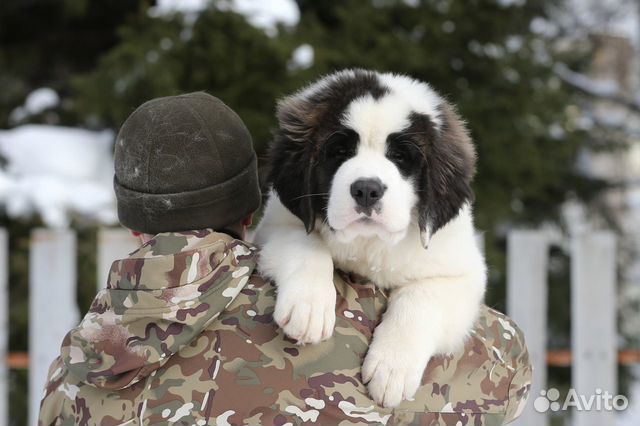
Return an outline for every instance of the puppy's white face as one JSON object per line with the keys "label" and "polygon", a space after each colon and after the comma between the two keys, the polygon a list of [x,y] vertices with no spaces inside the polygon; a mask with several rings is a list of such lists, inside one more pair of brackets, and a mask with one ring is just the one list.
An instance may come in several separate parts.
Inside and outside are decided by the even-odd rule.
{"label": "puppy's white face", "polygon": [[417,200],[412,179],[403,177],[395,165],[386,158],[383,151],[360,146],[356,156],[346,161],[337,171],[332,182],[327,208],[327,223],[335,232],[335,236],[342,242],[348,242],[359,236],[369,237],[376,236],[384,240],[395,243],[405,236]]}
{"label": "puppy's white face", "polygon": [[330,230],[338,241],[347,243],[359,237],[381,239],[393,244],[404,238],[411,224],[418,223],[423,234],[429,235],[456,215],[460,207],[471,195],[469,184],[474,168],[473,149],[462,124],[449,105],[426,84],[404,76],[356,70],[339,72],[324,79],[282,102],[279,109],[280,129],[271,159],[273,166],[281,168],[272,172],[270,178],[283,204],[304,221],[308,230],[312,229],[317,221]]}
{"label": "puppy's white face", "polygon": [[404,237],[417,201],[415,190],[415,178],[411,176],[403,176],[397,166],[387,156],[391,148],[387,145],[389,135],[399,132],[408,127],[407,117],[394,108],[388,95],[376,101],[371,95],[352,101],[341,121],[344,126],[354,130],[359,136],[355,155],[343,163],[335,173],[331,186],[327,208],[327,223],[335,232],[336,238],[342,242],[348,242],[359,236],[370,237],[374,236],[395,243]]}
{"label": "puppy's white face", "polygon": [[403,239],[415,213],[415,207],[418,200],[415,170],[401,171],[397,160],[403,155],[421,155],[419,148],[402,153],[399,139],[405,136],[409,142],[412,114],[420,113],[430,117],[436,127],[440,122],[437,106],[442,102],[429,86],[406,78],[383,74],[380,79],[390,90],[378,100],[369,95],[353,100],[342,116],[341,123],[344,127],[355,130],[359,139],[355,156],[342,164],[336,172],[331,187],[327,209],[327,223],[335,232],[336,238],[342,242],[348,242],[359,236],[376,236],[391,243]]}

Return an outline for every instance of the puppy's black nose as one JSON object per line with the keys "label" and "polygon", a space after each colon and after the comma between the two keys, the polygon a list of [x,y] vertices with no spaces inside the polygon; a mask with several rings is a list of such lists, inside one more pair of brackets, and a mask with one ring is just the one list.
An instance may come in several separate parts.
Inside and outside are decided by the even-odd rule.
{"label": "puppy's black nose", "polygon": [[352,184],[350,188],[350,193],[358,205],[366,209],[368,209],[376,204],[382,197],[387,188],[381,184],[380,179],[359,179]]}

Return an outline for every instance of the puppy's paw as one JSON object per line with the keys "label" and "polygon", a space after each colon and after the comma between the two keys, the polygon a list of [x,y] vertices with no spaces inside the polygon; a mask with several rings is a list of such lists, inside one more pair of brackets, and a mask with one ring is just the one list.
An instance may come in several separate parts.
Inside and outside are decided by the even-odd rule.
{"label": "puppy's paw", "polygon": [[295,290],[281,291],[279,290],[274,313],[274,319],[288,337],[296,340],[298,344],[317,343],[330,338],[334,329],[336,317],[335,312],[336,292],[332,282],[315,285],[308,283],[297,283]]}
{"label": "puppy's paw", "polygon": [[375,338],[365,358],[362,368],[363,383],[367,383],[370,396],[377,404],[389,408],[395,407],[405,400],[413,398],[421,382],[424,370],[427,364],[429,357],[420,356],[415,353],[410,353],[410,346],[394,345],[384,347],[375,344]]}

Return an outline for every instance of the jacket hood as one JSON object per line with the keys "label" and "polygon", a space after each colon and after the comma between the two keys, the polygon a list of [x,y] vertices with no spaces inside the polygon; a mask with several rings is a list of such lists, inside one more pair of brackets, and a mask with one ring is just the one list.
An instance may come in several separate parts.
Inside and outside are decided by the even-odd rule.
{"label": "jacket hood", "polygon": [[163,365],[170,357],[197,337],[203,329],[219,316],[241,291],[256,267],[257,251],[255,247],[226,235],[207,230],[158,234],[127,258],[113,262],[106,288],[98,293],[89,311],[79,325],[68,333],[62,344],[61,357],[70,372],[82,381],[101,388],[122,389],[135,383]]}

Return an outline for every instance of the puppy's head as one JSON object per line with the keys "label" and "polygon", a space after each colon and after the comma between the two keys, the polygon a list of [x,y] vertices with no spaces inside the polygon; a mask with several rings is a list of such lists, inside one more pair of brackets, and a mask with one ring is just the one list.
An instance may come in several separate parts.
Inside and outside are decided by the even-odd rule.
{"label": "puppy's head", "polygon": [[271,148],[269,180],[284,205],[302,220],[308,232],[313,230],[318,220],[332,230],[340,241],[347,242],[357,237],[375,237],[394,242],[404,237],[411,222],[415,220],[419,225],[424,246],[428,244],[430,236],[456,216],[463,205],[474,197],[470,185],[475,169],[475,152],[463,122],[452,107],[426,84],[404,76],[361,70],[346,70],[326,77],[303,90],[282,100],[278,106],[279,127]]}

